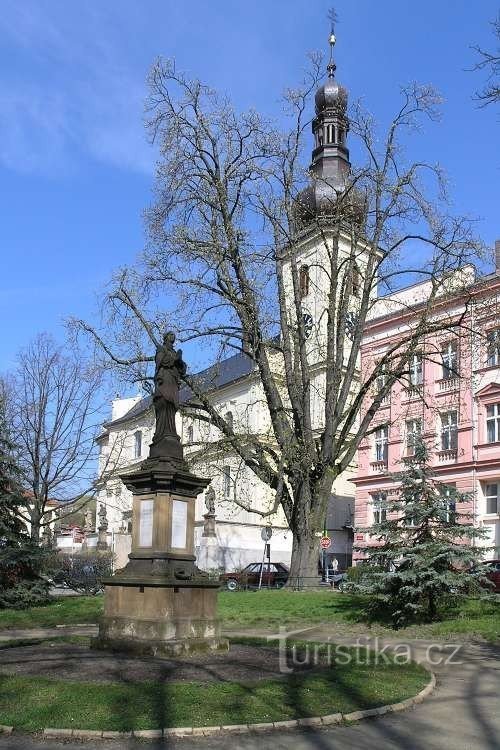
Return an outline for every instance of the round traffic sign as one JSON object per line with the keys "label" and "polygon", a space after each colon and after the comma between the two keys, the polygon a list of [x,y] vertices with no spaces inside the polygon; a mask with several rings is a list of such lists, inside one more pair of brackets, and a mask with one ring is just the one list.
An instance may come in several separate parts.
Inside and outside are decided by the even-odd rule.
{"label": "round traffic sign", "polygon": [[261,537],[263,541],[267,542],[271,539],[272,535],[272,528],[269,526],[267,526],[262,528],[261,533]]}
{"label": "round traffic sign", "polygon": [[331,545],[331,539],[327,536],[323,536],[320,541],[320,545],[323,550],[324,550],[328,549]]}

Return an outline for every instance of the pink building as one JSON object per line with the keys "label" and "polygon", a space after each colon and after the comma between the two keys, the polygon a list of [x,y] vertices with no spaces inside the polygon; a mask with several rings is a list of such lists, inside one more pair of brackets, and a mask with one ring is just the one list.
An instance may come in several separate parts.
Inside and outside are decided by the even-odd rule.
{"label": "pink building", "polygon": [[[466,295],[459,294],[436,303],[433,314],[455,320],[466,311],[462,326],[427,338],[413,357],[405,381],[397,383],[375,416],[368,434],[359,447],[355,507],[355,525],[365,529],[381,518],[385,498],[397,487],[391,475],[404,469],[404,458],[411,455],[415,435],[422,435],[432,452],[432,462],[441,481],[471,495],[461,509],[472,513],[477,524],[486,528],[487,538],[482,544],[491,548],[485,555],[486,559],[500,558],[500,242],[496,242],[497,273],[471,282]],[[369,373],[374,364],[417,318],[419,305],[413,302],[425,297],[425,285],[419,284],[404,290],[391,298],[392,302],[366,323],[361,353],[362,372]],[[368,535],[357,531],[354,540],[355,546],[363,547]],[[363,558],[362,550],[352,556],[355,562]]]}

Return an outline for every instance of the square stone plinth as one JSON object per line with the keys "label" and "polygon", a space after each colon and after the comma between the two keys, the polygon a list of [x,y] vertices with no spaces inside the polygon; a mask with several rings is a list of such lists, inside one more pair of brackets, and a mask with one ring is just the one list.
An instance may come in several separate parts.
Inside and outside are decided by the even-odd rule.
{"label": "square stone plinth", "polygon": [[220,623],[216,617],[217,589],[200,587],[172,587],[150,586],[146,584],[142,586],[121,585],[105,586],[105,610],[99,624],[99,636],[92,641],[92,647],[138,654],[148,654],[160,656],[171,656],[202,650],[228,649],[228,641],[220,637]]}

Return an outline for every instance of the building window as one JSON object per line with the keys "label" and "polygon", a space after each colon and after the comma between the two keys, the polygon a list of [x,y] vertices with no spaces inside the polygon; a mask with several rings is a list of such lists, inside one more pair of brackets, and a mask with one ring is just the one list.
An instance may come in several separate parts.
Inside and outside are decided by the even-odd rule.
{"label": "building window", "polygon": [[189,443],[193,443],[194,437],[194,430],[193,425],[189,425],[187,428],[187,442]]}
{"label": "building window", "polygon": [[310,282],[309,265],[304,265],[300,267],[299,274],[299,287],[300,297],[302,298],[306,297],[309,293],[310,289]]}
{"label": "building window", "polygon": [[224,497],[229,498],[231,494],[231,466],[223,466],[223,491]]}
{"label": "building window", "polygon": [[227,411],[225,415],[225,421],[227,426],[230,431],[233,431],[234,427],[234,419],[233,414],[231,411]]}
{"label": "building window", "polygon": [[496,329],[488,332],[487,335],[487,364],[490,366],[496,366],[500,365],[500,329]]}
{"label": "building window", "polygon": [[134,458],[140,458],[142,454],[142,432],[137,430],[134,434]]}
{"label": "building window", "polygon": [[422,432],[422,419],[412,419],[406,421],[406,454],[409,456],[413,456],[415,452],[415,446]]}
{"label": "building window", "polygon": [[411,358],[409,364],[410,386],[416,386],[421,385],[423,381],[423,359],[421,353],[414,353]]}
{"label": "building window", "polygon": [[380,427],[375,430],[375,460],[378,462],[382,462],[387,463],[388,455],[388,427],[389,426],[385,425]]}
{"label": "building window", "polygon": [[487,435],[487,442],[490,443],[500,442],[500,403],[487,405],[486,411]]}
{"label": "building window", "polygon": [[360,273],[358,268],[356,264],[354,264],[352,270],[352,294],[357,297],[358,297],[360,293],[361,281]]}
{"label": "building window", "polygon": [[486,514],[498,514],[500,509],[500,504],[499,500],[500,494],[500,483],[493,483],[491,484],[487,484],[485,488],[486,506]]}
{"label": "building window", "polygon": [[386,505],[387,503],[387,492],[377,492],[372,495],[373,519],[373,524],[379,524],[386,521],[387,517]]}
{"label": "building window", "polygon": [[448,341],[441,350],[442,362],[442,379],[452,379],[458,377],[459,374],[458,369],[458,349],[457,342],[453,341]]}
{"label": "building window", "polygon": [[385,364],[379,364],[379,373],[376,377],[375,382],[375,390],[377,395],[381,394],[385,388],[387,381],[387,372]]}
{"label": "building window", "polygon": [[449,411],[441,415],[441,450],[457,450],[457,411]]}
{"label": "building window", "polygon": [[454,523],[456,516],[456,506],[455,501],[453,497],[455,490],[455,486],[451,485],[447,485],[440,488],[440,492],[443,499],[444,511],[445,511],[444,520],[447,523]]}

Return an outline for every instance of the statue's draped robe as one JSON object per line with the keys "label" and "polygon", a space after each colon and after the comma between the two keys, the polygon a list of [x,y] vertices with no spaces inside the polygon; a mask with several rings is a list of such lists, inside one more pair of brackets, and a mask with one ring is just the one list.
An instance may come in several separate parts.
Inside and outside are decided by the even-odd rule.
{"label": "statue's draped robe", "polygon": [[152,443],[157,443],[167,436],[177,436],[175,417],[179,404],[179,395],[180,375],[185,366],[180,357],[179,353],[165,347],[160,347],[155,357],[156,367],[154,382],[155,386],[153,399],[156,421],[156,427]]}

